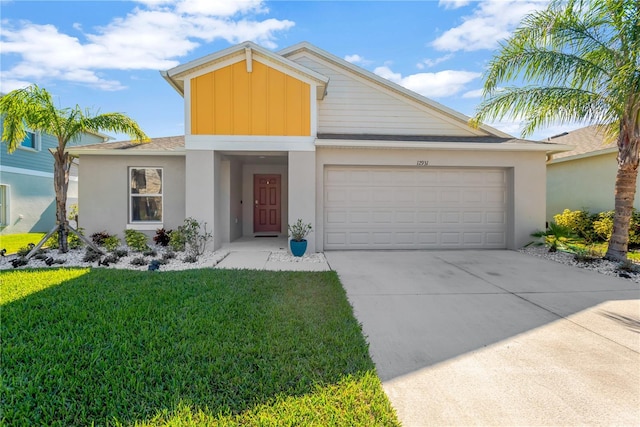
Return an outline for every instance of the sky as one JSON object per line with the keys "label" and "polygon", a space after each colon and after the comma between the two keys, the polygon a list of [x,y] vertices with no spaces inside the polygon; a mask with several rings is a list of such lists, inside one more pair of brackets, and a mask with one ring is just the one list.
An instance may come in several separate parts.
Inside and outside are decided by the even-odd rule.
{"label": "sky", "polygon": [[[122,112],[136,120],[151,138],[184,134],[183,98],[161,77],[159,72],[248,40],[274,51],[305,41],[466,115],[472,116],[482,97],[483,74],[501,41],[508,37],[527,13],[546,7],[548,0],[492,0],[336,1],[184,0],[93,1],[38,1],[0,0],[0,92],[4,93],[35,83],[51,92],[60,107],[81,106],[95,113]],[[540,140],[577,127],[564,125],[541,129],[527,139]],[[512,119],[489,124],[511,135],[520,136],[521,124]],[[127,139],[121,135],[113,135],[118,139]]]}

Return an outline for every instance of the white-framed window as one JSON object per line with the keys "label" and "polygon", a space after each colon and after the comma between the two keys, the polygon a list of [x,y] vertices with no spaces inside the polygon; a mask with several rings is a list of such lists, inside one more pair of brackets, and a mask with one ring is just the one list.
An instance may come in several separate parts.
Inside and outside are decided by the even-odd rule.
{"label": "white-framed window", "polygon": [[162,223],[163,219],[163,169],[156,167],[129,167],[129,224],[141,224],[150,223],[155,224]]}
{"label": "white-framed window", "polygon": [[8,185],[0,184],[0,227],[4,227],[9,225],[10,216],[9,213],[9,202],[10,194]]}
{"label": "white-framed window", "polygon": [[27,131],[27,135],[20,144],[17,148],[23,149],[29,151],[41,151],[41,136],[39,132]]}

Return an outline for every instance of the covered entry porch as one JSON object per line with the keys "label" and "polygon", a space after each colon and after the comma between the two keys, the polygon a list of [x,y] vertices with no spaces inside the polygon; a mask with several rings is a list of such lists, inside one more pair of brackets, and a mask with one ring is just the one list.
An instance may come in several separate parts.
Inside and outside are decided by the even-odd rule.
{"label": "covered entry porch", "polygon": [[[301,218],[315,227],[315,151],[240,151],[218,150],[186,150],[186,177],[185,214],[207,224],[213,230],[212,249],[216,250],[232,242],[273,238],[286,239],[288,223]],[[313,232],[309,237],[308,252],[315,252],[315,240]]]}

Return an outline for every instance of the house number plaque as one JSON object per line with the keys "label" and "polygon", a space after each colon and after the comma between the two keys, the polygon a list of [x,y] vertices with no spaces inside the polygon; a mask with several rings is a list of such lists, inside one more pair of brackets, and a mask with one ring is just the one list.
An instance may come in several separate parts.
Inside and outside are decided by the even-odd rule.
{"label": "house number plaque", "polygon": [[417,166],[420,167],[424,167],[429,165],[429,161],[425,160],[418,160],[417,162]]}

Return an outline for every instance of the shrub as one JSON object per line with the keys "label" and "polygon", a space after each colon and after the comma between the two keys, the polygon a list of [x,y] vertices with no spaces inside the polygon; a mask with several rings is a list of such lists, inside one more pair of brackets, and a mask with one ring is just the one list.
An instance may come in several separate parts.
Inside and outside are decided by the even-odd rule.
{"label": "shrub", "polygon": [[297,222],[292,225],[290,223],[288,226],[289,237],[295,241],[301,241],[305,239],[308,234],[312,231],[312,227],[310,223],[302,223],[302,219],[298,219]]}
{"label": "shrub", "polygon": [[598,235],[594,232],[593,225],[593,217],[586,209],[573,211],[566,209],[560,214],[558,214],[553,217],[556,224],[570,229],[578,236],[583,239],[589,244],[598,238]]}
{"label": "shrub", "polygon": [[169,244],[171,236],[172,230],[167,231],[163,228],[156,230],[156,234],[153,238],[154,242],[158,245],[165,247]]}
{"label": "shrub", "polygon": [[587,248],[579,247],[573,247],[572,245],[571,249],[574,253],[574,258],[577,262],[584,263],[592,263],[602,258],[602,255],[592,246]]}
{"label": "shrub", "polygon": [[608,241],[610,238],[612,233],[613,225],[613,221],[614,211],[608,211],[597,214],[597,218],[593,222],[593,227],[594,231],[601,240]]}
{"label": "shrub", "polygon": [[175,251],[182,251],[186,250],[196,258],[204,252],[208,240],[212,237],[212,233],[208,232],[206,227],[207,223],[206,222],[202,225],[194,218],[189,217],[185,219],[183,225],[171,232],[169,244],[170,248]]}
{"label": "shrub", "polygon": [[98,245],[103,246],[106,239],[110,238],[112,236],[106,231],[100,231],[102,232],[97,232],[91,235],[91,238],[94,243]]}
{"label": "shrub", "polygon": [[83,262],[87,262],[92,263],[90,262],[100,261],[101,258],[101,254],[90,247],[88,247],[83,258]]}
{"label": "shrub", "polygon": [[[70,249],[78,249],[85,245],[84,244],[82,240],[75,234],[75,233],[72,232],[68,233],[68,240],[67,238],[69,250]],[[82,228],[78,228],[77,231],[80,234],[84,236],[84,229]]]}
{"label": "shrub", "polygon": [[115,249],[113,252],[113,254],[119,258],[120,258],[124,257],[128,255],[128,251],[125,249]]}
{"label": "shrub", "polygon": [[147,242],[147,236],[143,233],[139,231],[135,230],[125,230],[125,241],[128,246],[133,250],[137,252],[143,252],[149,249]]}
{"label": "shrub", "polygon": [[212,237],[212,233],[208,232],[206,228],[207,223],[206,222],[202,225],[195,219],[191,217],[184,219],[184,224],[179,228],[183,235],[185,240],[185,247],[189,252],[191,254],[196,257],[202,254],[205,249],[207,241]]}
{"label": "shrub", "polygon": [[186,240],[183,232],[180,226],[178,229],[173,231],[170,235],[169,247],[174,251],[185,251]]}
{"label": "shrub", "polygon": [[18,257],[26,257],[29,253],[35,246],[33,243],[30,243],[26,246],[18,249],[17,253],[16,253]]}
{"label": "shrub", "polygon": [[555,252],[558,250],[571,251],[571,245],[576,242],[577,235],[572,230],[567,227],[561,226],[553,222],[551,222],[546,230],[532,233],[531,236],[539,238],[539,242],[532,242],[529,244],[534,244],[540,246],[545,245],[549,250],[549,252]]}
{"label": "shrub", "polygon": [[103,240],[103,246],[109,251],[114,251],[120,246],[121,242],[119,238],[115,235],[113,235]]}

